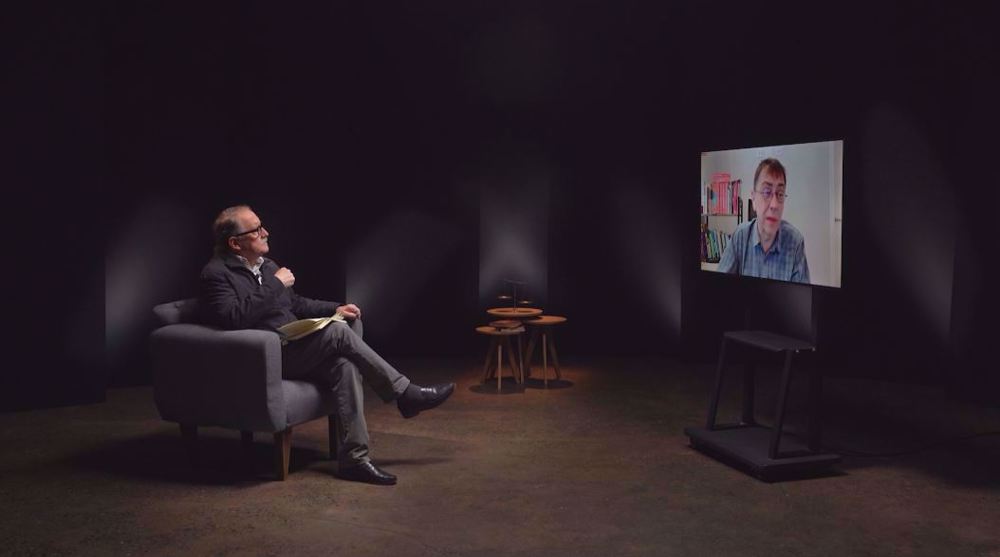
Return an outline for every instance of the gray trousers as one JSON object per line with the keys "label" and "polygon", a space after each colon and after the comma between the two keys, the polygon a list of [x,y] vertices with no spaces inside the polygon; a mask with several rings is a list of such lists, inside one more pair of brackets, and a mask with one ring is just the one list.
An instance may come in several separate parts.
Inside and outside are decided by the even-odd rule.
{"label": "gray trousers", "polygon": [[363,328],[361,319],[346,323],[334,322],[320,331],[285,345],[282,350],[283,378],[306,380],[331,389],[336,396],[336,434],[338,441],[337,457],[339,466],[346,467],[369,461],[369,437],[364,411],[363,381],[368,383],[385,403],[394,400],[404,392],[411,381],[395,369],[362,340]]}

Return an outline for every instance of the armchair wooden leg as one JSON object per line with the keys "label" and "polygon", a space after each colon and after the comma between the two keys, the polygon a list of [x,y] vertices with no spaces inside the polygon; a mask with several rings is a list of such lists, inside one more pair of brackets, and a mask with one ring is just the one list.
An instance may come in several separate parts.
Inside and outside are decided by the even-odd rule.
{"label": "armchair wooden leg", "polygon": [[336,419],[334,415],[329,415],[328,420],[329,455],[331,460],[337,460],[338,453],[339,437],[337,430]]}
{"label": "armchair wooden leg", "polygon": [[192,425],[180,424],[180,429],[185,449],[192,467],[197,467],[198,463],[197,431],[197,427]]}
{"label": "armchair wooden leg", "polygon": [[275,445],[275,467],[277,479],[281,481],[287,479],[289,468],[292,428],[290,427],[285,430],[274,433]]}

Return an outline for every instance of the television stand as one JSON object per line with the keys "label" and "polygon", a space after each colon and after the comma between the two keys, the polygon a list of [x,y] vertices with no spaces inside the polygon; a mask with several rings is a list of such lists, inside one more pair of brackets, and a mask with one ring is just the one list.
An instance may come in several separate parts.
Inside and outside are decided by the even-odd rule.
{"label": "television stand", "polygon": [[[820,414],[822,379],[818,371],[811,365],[809,372],[809,416],[807,440],[805,444],[783,432],[787,396],[790,384],[793,355],[816,350],[813,345],[801,340],[765,331],[747,330],[724,332],[721,345],[714,391],[710,403],[705,427],[685,427],[685,433],[690,439],[691,446],[723,462],[742,468],[761,480],[768,481],[815,474],[840,461],[840,455],[822,452]],[[716,424],[716,418],[724,377],[727,345],[731,342],[770,352],[784,354],[784,362],[778,394],[774,428],[770,428],[757,424],[754,415],[755,367],[749,360],[745,365],[743,383],[742,417],[739,424]]]}

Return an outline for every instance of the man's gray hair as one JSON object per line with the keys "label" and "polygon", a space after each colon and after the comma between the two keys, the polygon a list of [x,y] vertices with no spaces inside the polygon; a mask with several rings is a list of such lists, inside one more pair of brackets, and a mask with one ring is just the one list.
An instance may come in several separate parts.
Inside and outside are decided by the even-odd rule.
{"label": "man's gray hair", "polygon": [[237,233],[240,224],[237,219],[237,215],[244,210],[252,210],[248,205],[243,204],[229,207],[221,211],[213,223],[212,229],[214,240],[214,247],[216,254],[220,254],[225,253],[229,250],[228,245],[228,239]]}

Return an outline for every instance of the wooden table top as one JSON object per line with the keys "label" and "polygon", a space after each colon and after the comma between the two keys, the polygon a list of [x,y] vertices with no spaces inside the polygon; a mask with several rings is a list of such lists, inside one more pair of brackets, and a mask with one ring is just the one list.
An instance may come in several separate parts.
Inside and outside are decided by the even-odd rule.
{"label": "wooden table top", "polygon": [[550,326],[566,322],[567,318],[562,316],[548,315],[542,315],[536,318],[530,319],[524,321],[525,325],[538,326]]}
{"label": "wooden table top", "polygon": [[542,314],[542,310],[537,308],[523,307],[518,308],[504,307],[487,309],[487,314],[494,316],[508,319],[513,318],[523,318],[536,317]]}

